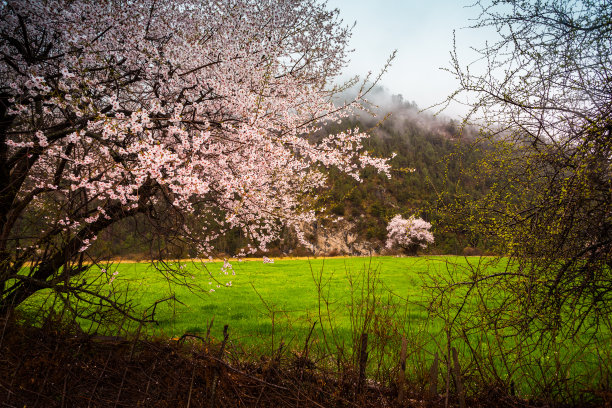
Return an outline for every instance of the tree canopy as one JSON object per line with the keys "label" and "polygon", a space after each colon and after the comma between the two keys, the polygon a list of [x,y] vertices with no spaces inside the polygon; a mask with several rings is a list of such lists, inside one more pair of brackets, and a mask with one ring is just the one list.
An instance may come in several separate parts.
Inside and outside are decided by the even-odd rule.
{"label": "tree canopy", "polygon": [[[213,241],[231,229],[241,229],[255,248],[265,249],[285,224],[300,230],[300,224],[314,219],[307,196],[326,181],[320,169],[333,166],[359,179],[359,170],[368,164],[383,172],[389,171],[386,162],[361,151],[365,134],[356,129],[328,135],[315,143],[306,136],[318,130],[322,120],[340,120],[350,107],[332,105],[332,96],[343,89],[330,85],[347,61],[346,45],[351,31],[339,23],[336,12],[313,0],[289,2],[261,1],[221,1],[207,4],[197,0],[103,1],[3,1],[0,8],[0,310],[7,311],[41,288],[50,287],[64,292],[96,294],[93,288],[71,286],[71,278],[88,268],[88,249],[99,233],[118,221],[133,217],[152,225],[164,242],[152,256],[161,259],[169,242],[190,246],[198,257],[214,254]],[[189,220],[196,218],[202,228],[192,229]]]}

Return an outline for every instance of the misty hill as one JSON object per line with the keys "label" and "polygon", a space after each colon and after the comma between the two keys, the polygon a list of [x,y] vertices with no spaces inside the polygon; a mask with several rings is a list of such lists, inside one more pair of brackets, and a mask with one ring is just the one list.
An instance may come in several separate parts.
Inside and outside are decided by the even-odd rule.
{"label": "misty hill", "polygon": [[[446,118],[438,118],[426,113],[420,113],[414,102],[404,102],[401,95],[392,95],[381,109],[386,109],[391,114],[381,122],[364,114],[341,123],[328,126],[325,131],[332,132],[358,127],[369,132],[372,136],[366,143],[366,149],[376,156],[387,157],[397,154],[390,162],[392,166],[392,176],[390,180],[370,169],[363,172],[361,183],[336,170],[329,171],[329,192],[321,199],[322,219],[326,215],[339,216],[352,223],[351,230],[356,242],[367,241],[374,252],[379,252],[383,247],[386,236],[386,227],[388,220],[398,213],[407,216],[418,215],[434,224],[436,243],[430,250],[435,253],[461,253],[466,246],[475,247],[483,244],[478,242],[464,242],[460,233],[444,231],[436,228],[438,218],[436,206],[440,193],[460,191],[471,195],[483,194],[483,187],[462,175],[461,168],[472,165],[482,154],[472,146],[476,129],[461,129],[457,121]],[[323,225],[334,228],[329,222],[322,221]]]}

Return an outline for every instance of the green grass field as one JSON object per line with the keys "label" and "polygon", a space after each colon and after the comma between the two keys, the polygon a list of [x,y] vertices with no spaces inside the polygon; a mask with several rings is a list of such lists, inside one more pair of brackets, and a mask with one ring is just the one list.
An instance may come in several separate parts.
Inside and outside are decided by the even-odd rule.
{"label": "green grass field", "polygon": [[[101,282],[102,291],[127,296],[136,315],[143,315],[158,300],[174,296],[174,300],[161,303],[156,308],[155,319],[157,323],[144,326],[145,333],[164,339],[177,338],[186,333],[205,336],[210,323],[214,320],[210,334],[214,339],[221,339],[224,325],[229,325],[230,342],[255,356],[275,353],[282,341],[286,350],[301,351],[315,321],[309,347],[331,357],[340,352],[353,361],[361,333],[365,331],[371,334],[371,361],[385,361],[389,370],[396,365],[402,335],[408,339],[410,351],[408,366],[417,375],[425,375],[436,351],[442,355],[447,351],[444,319],[427,310],[433,292],[425,287],[435,280],[450,275],[463,281],[472,267],[491,258],[433,257],[363,257],[296,260],[277,260],[272,264],[265,264],[260,260],[233,261],[233,270],[223,270],[223,262],[198,263],[182,262],[181,277],[169,278],[150,264],[140,263],[116,263],[103,274],[97,267],[90,270],[85,278]],[[519,387],[527,392],[537,389],[542,378],[559,376],[560,364],[570,363],[564,374],[569,378],[586,377],[600,365],[601,352],[608,349],[609,337],[605,332],[595,339],[565,339],[543,353],[536,351],[523,356],[514,347],[518,345],[511,339],[504,340],[486,330],[470,340],[482,358],[501,372],[524,381]],[[137,332],[138,323],[118,319],[121,323],[104,328],[81,319],[81,327],[106,334],[128,336]],[[50,292],[41,292],[21,308],[32,316],[39,315],[41,305],[48,308],[54,297]],[[453,342],[466,357],[472,353],[460,337]],[[503,261],[487,265],[487,272],[501,271],[507,264]],[[500,345],[499,341],[506,341],[502,354],[489,352]],[[469,316],[475,304],[467,304],[461,313]],[[454,327],[455,336],[461,332],[461,327]],[[381,368],[370,365],[369,371]],[[463,288],[453,294],[459,296]]]}
{"label": "green grass field", "polygon": [[[183,263],[187,284],[199,286],[191,289],[181,284],[175,284],[148,263],[123,263],[114,265],[101,279],[109,282],[113,272],[118,272],[112,283],[106,283],[108,289],[127,294],[139,314],[158,300],[174,295],[177,301],[164,302],[157,307],[155,318],[158,324],[147,326],[148,333],[172,338],[187,333],[204,334],[210,322],[214,317],[212,333],[217,339],[224,325],[228,324],[234,340],[251,345],[271,342],[274,334],[276,344],[282,339],[285,343],[299,342],[308,333],[314,322],[318,322],[317,330],[333,328],[343,342],[351,342],[352,326],[360,325],[359,314],[364,314],[367,295],[366,286],[377,295],[376,301],[395,306],[395,317],[403,319],[406,324],[421,330],[439,331],[440,323],[430,320],[426,311],[418,305],[425,301],[423,285],[427,275],[435,275],[447,270],[447,262],[464,265],[477,259],[458,257],[354,257],[302,260],[277,260],[272,264],[265,264],[260,260],[232,261],[233,271],[222,272],[223,262],[197,263]],[[46,295],[42,293],[29,303],[30,307],[38,306]],[[134,324],[124,323],[131,330],[135,330]],[[91,275],[99,275],[97,268]],[[403,310],[396,310],[399,304]]]}
{"label": "green grass field", "polygon": [[[167,280],[147,264],[124,264],[119,266],[116,281],[120,288],[137,288],[133,299],[143,308],[162,298],[174,294],[182,304],[169,302],[159,308],[156,317],[160,324],[150,329],[171,336],[179,336],[187,332],[194,333],[204,333],[210,321],[214,316],[213,334],[218,334],[225,323],[229,325],[234,337],[245,343],[260,342],[262,338],[269,339],[273,331],[273,317],[275,337],[299,336],[310,328],[313,322],[319,320],[319,294],[329,301],[329,314],[326,302],[321,302],[321,314],[331,316],[337,330],[346,331],[350,329],[351,281],[355,292],[353,297],[361,297],[361,289],[374,272],[380,279],[377,292],[392,292],[398,300],[403,299],[420,303],[423,299],[422,285],[425,275],[445,265],[446,258],[407,258],[378,257],[374,258],[340,258],[301,260],[278,260],[273,264],[265,264],[261,261],[232,262],[235,275],[229,270],[227,276],[221,270],[223,263],[185,264],[186,269],[193,277],[192,282],[201,285],[205,290],[190,291],[187,287],[177,285],[169,286]],[[411,310],[408,315],[413,319],[421,320],[427,318],[423,310]],[[231,280],[231,286],[224,286]],[[287,343],[291,338],[283,338]]]}

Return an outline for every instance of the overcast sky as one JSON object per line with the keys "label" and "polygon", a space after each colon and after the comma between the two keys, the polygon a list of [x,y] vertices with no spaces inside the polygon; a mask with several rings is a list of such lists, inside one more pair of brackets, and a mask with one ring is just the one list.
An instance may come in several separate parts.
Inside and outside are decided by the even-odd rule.
{"label": "overcast sky", "polygon": [[[405,100],[416,102],[421,109],[444,100],[456,87],[456,82],[452,75],[439,68],[450,66],[450,55],[453,45],[453,30],[456,30],[457,48],[463,56],[470,57],[469,47],[485,40],[484,33],[465,28],[473,23],[480,10],[475,7],[468,7],[475,1],[471,0],[434,0],[428,1],[418,0],[328,0],[328,8],[338,8],[345,24],[356,22],[351,41],[351,48],[356,49],[351,56],[351,63],[345,72],[347,76],[358,74],[364,75],[369,71],[378,72],[394,49],[398,54],[381,82],[392,94],[403,94]],[[453,106],[443,113],[451,117],[460,116],[466,109],[459,106]]]}

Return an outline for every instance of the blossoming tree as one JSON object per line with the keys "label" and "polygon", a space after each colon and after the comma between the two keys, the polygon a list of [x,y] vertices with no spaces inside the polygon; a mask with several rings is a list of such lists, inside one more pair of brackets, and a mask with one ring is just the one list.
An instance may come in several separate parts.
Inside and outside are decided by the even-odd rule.
{"label": "blossoming tree", "polygon": [[425,248],[434,242],[434,237],[430,230],[431,224],[420,218],[416,218],[412,216],[405,220],[401,215],[397,215],[390,220],[387,229],[388,232],[387,237],[386,247],[390,249],[396,247],[398,247],[410,254],[415,254],[418,248]]}
{"label": "blossoming tree", "polygon": [[[347,61],[346,46],[351,31],[338,23],[337,11],[330,11],[314,0],[279,1],[251,0],[204,2],[197,0],[90,1],[84,0],[9,0],[0,4],[0,277],[0,312],[7,312],[41,288],[52,288],[64,294],[97,296],[112,306],[114,301],[71,279],[88,268],[88,249],[100,232],[119,221],[140,216],[168,238],[179,239],[203,257],[214,253],[213,240],[231,229],[240,229],[255,245],[247,250],[262,249],[278,236],[282,223],[296,228],[314,218],[304,197],[324,184],[323,168],[334,166],[356,177],[366,164],[388,173],[386,161],[361,152],[365,134],[355,130],[314,139],[309,136],[318,130],[323,120],[340,120],[352,106],[335,107],[330,100],[340,89],[329,85]],[[189,219],[199,219],[201,228],[190,228]]]}

